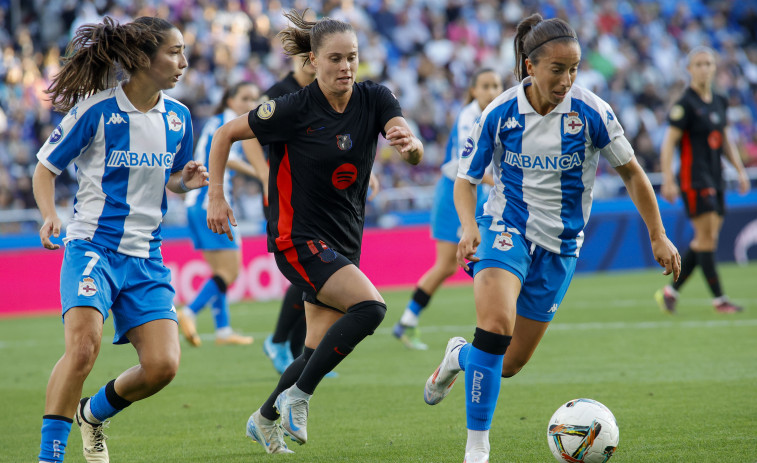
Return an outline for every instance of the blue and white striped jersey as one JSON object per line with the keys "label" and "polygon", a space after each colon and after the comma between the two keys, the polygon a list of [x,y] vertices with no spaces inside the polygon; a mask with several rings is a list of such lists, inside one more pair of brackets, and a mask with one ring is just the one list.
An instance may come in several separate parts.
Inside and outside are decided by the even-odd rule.
{"label": "blue and white striped jersey", "polygon": [[[224,124],[234,119],[239,116],[235,112],[227,108],[223,113],[212,116],[204,125],[195,150],[194,159],[202,162],[204,166],[209,167],[209,157],[213,135],[215,134],[216,130]],[[208,188],[201,188],[192,190],[186,194],[185,203],[189,208],[197,204],[201,204],[202,209],[207,209],[208,202],[207,195]],[[225,170],[223,182],[223,191],[230,204],[232,196],[231,191],[231,179],[235,173],[229,169]],[[244,159],[244,155],[241,142],[236,142],[232,144],[229,155],[229,160],[240,160]]]}
{"label": "blue and white striped jersey", "polygon": [[475,99],[463,108],[456,119],[451,131],[447,142],[444,162],[441,167],[441,173],[451,180],[454,180],[458,171],[458,164],[461,151],[476,121],[482,113],[481,108]]}
{"label": "blue and white striped jersey", "polygon": [[459,164],[458,176],[476,184],[480,182],[488,165],[493,162],[495,184],[484,207],[483,220],[491,219],[491,230],[522,234],[528,240],[554,253],[569,256],[578,256],[583,240],[583,229],[589,218],[597,166],[600,153],[614,168],[632,161],[633,151],[623,134],[623,130],[609,105],[593,93],[574,85],[564,100],[553,110],[543,117],[532,108],[525,94],[525,87],[532,84],[527,77],[521,84],[506,91],[495,99],[484,111],[466,142]]}
{"label": "blue and white striped jersey", "polygon": [[167,208],[165,186],[171,173],[181,171],[187,162],[192,159],[193,139],[190,113],[183,104],[161,93],[159,101],[150,111],[143,113],[135,108],[120,85],[100,92],[82,101],[69,112],[37,153],[38,160],[55,174],[59,174],[73,161],[79,188],[74,201],[74,215],[66,230],[66,242],[75,239],[86,239],[120,253],[138,257],[160,257],[161,222]]}

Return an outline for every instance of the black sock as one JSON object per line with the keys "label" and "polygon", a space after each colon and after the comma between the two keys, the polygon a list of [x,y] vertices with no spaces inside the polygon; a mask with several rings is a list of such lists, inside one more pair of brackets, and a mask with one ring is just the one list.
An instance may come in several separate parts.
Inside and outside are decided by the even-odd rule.
{"label": "black sock", "polygon": [[297,381],[314,351],[314,350],[306,347],[301,355],[296,358],[287,368],[281,376],[277,386],[269,397],[260,408],[261,415],[270,420],[278,420],[279,414],[273,406],[279,394],[290,387]]}
{"label": "black sock", "polygon": [[290,332],[289,336],[290,348],[293,358],[298,357],[303,351],[307,329],[306,322],[306,318],[303,310],[303,316],[295,323]]}
{"label": "black sock", "polygon": [[431,295],[430,295],[420,288],[418,286],[412,296],[412,300],[419,305],[421,309],[426,307],[430,301]]}
{"label": "black sock", "polygon": [[216,284],[218,288],[220,293],[224,294],[227,292],[228,286],[225,281],[221,277],[217,275],[213,275],[211,278]]}
{"label": "black sock", "polygon": [[714,253],[713,251],[708,251],[704,252],[698,252],[698,261],[702,269],[702,271],[713,295],[716,298],[723,296],[719,278],[716,268]]}
{"label": "black sock", "polygon": [[298,321],[304,317],[304,313],[303,291],[292,284],[287,290],[283,299],[279,315],[272,339],[273,343],[281,343],[285,342],[289,339],[291,331]]}
{"label": "black sock", "polygon": [[696,267],[698,262],[698,253],[689,248],[684,256],[683,256],[681,264],[681,269],[678,280],[674,281],[672,284],[673,289],[677,291],[680,289]]}
{"label": "black sock", "polygon": [[364,301],[349,308],[345,314],[330,327],[317,347],[306,367],[296,384],[299,389],[308,394],[312,394],[323,377],[334,368],[367,336],[373,333],[385,316],[386,310],[386,304],[376,301]]}

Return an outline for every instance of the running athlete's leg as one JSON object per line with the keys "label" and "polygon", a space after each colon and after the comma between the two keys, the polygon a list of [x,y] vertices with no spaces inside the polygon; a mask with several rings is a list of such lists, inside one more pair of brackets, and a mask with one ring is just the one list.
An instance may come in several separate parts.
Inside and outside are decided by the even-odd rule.
{"label": "running athlete's leg", "polygon": [[502,376],[507,378],[516,375],[530,359],[547,329],[549,322],[544,322],[532,320],[521,316],[516,316],[516,320],[511,342],[503,359],[503,365]]}
{"label": "running athlete's leg", "polygon": [[418,316],[428,303],[430,298],[445,280],[455,274],[457,270],[456,254],[457,244],[448,241],[436,240],[436,258],[432,267],[425,273],[421,277],[418,281],[416,288],[416,293],[408,303],[400,321],[401,325],[413,327],[418,325]]}
{"label": "running athlete's leg", "polygon": [[100,312],[90,307],[75,307],[67,310],[64,316],[65,352],[53,368],[47,385],[46,400],[41,433],[39,461],[63,461],[74,415],[81,396],[84,381],[92,369],[100,349],[103,324],[103,317]]}
{"label": "running athlete's leg", "polygon": [[691,248],[696,252],[714,252],[717,248],[719,233],[722,226],[722,217],[714,211],[704,213],[692,218],[691,222],[694,229],[694,236],[690,244]]}

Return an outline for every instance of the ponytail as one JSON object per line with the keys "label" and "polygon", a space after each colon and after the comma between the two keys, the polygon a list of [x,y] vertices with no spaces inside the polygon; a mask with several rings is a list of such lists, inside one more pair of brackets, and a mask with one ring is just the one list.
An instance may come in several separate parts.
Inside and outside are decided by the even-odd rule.
{"label": "ponytail", "polygon": [[345,22],[325,17],[316,21],[307,21],[304,17],[307,9],[300,13],[296,9],[292,9],[283,14],[293,25],[286,28],[278,34],[281,39],[284,52],[289,56],[295,56],[303,53],[308,54],[311,52],[316,53],[328,35],[345,32],[355,32],[351,25]]}

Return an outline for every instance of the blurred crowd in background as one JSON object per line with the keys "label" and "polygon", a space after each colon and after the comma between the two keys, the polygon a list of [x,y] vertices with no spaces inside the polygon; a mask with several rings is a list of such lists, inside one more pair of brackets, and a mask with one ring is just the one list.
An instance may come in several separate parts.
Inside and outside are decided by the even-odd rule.
{"label": "blurred crowd in background", "polygon": [[[470,75],[481,66],[495,69],[502,75],[505,89],[515,85],[513,39],[518,21],[532,13],[566,19],[577,31],[583,53],[577,83],[592,90],[612,105],[647,172],[659,171],[659,151],[670,106],[689,82],[685,68],[687,51],[698,45],[709,45],[719,53],[716,90],[728,96],[731,133],[747,166],[757,166],[757,3],[751,1],[553,0],[10,0],[0,1],[0,212],[34,209],[31,178],[36,162],[35,154],[64,115],[53,112],[45,91],[59,68],[61,55],[77,27],[100,21],[106,14],[123,23],[140,16],[161,16],[179,27],[184,35],[189,68],[176,88],[168,93],[191,108],[196,135],[219,101],[224,87],[243,80],[255,83],[263,92],[292,69],[292,62],[283,54],[276,34],[288,24],[282,13],[291,8],[312,9],[312,18],[326,16],[350,22],[358,33],[360,60],[358,80],[373,80],[388,86],[400,100],[406,118],[413,124],[425,147],[424,163],[414,168],[406,167],[386,144],[380,142],[374,171],[380,180],[385,200],[368,204],[369,225],[389,211],[430,208],[430,194],[413,194],[414,190],[429,192],[437,179],[450,127],[464,102]],[[260,219],[260,185],[239,177],[235,194],[241,219]],[[71,168],[57,180],[57,201],[69,214],[76,184]],[[172,195],[166,223],[182,224],[185,219],[180,197]],[[37,230],[35,222],[0,222],[0,233]],[[615,175],[606,165],[600,165],[600,178]],[[616,194],[599,188],[597,196]]]}

